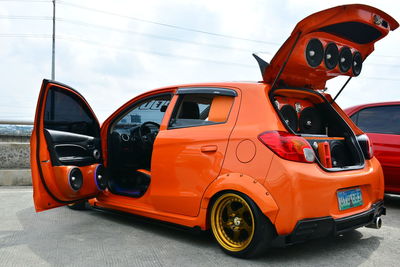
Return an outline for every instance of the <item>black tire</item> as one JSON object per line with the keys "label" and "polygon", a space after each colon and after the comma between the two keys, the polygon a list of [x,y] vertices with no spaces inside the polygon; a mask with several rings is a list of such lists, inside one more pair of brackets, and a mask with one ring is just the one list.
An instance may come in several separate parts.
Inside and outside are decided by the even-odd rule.
{"label": "black tire", "polygon": [[67,207],[73,210],[87,210],[89,207],[89,205],[87,201],[79,201],[81,202],[77,202],[70,204],[68,204]]}
{"label": "black tire", "polygon": [[[263,253],[265,253],[276,235],[274,227],[270,221],[261,211],[255,203],[247,196],[239,192],[225,192],[216,198],[211,207],[210,220],[211,230],[216,241],[223,251],[228,255],[239,258],[250,258],[259,256]],[[235,241],[235,232],[239,232]],[[249,211],[241,212],[242,208]],[[236,211],[234,206],[240,207]],[[232,211],[233,217],[228,213]],[[228,205],[232,205],[229,210]],[[239,204],[243,205],[241,208]],[[238,213],[236,217],[235,212]]]}

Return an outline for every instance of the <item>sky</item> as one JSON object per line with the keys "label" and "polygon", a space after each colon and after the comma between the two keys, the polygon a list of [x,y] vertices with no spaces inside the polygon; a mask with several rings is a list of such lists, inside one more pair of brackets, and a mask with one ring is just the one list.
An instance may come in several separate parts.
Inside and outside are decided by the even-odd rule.
{"label": "sky", "polygon": [[[269,61],[290,34],[298,21],[315,12],[335,6],[355,2],[340,0],[323,1],[306,0],[300,1],[244,0],[167,0],[135,1],[111,0],[56,0],[56,42],[55,79],[76,89],[86,98],[101,122],[120,106],[137,95],[155,88],[178,84],[226,81],[257,81],[261,79],[259,68],[251,54],[255,52]],[[42,80],[51,78],[51,43],[53,6],[51,0],[0,0],[0,121],[8,120],[33,121],[38,96]],[[342,108],[364,103],[386,101],[400,101],[400,30],[396,30],[375,44],[375,51],[364,63],[361,75],[352,79],[337,101]],[[358,1],[376,7],[388,13],[400,21],[400,1]],[[328,93],[335,95],[345,81],[345,77],[337,77],[327,83]]]}

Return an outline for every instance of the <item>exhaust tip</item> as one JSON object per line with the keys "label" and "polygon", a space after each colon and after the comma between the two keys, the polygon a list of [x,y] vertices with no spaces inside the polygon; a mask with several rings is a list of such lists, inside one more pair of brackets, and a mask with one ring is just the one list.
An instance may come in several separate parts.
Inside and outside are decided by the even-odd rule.
{"label": "exhaust tip", "polygon": [[373,222],[373,223],[370,224],[365,227],[369,227],[368,228],[380,229],[382,225],[382,220],[380,216],[378,217],[376,217]]}

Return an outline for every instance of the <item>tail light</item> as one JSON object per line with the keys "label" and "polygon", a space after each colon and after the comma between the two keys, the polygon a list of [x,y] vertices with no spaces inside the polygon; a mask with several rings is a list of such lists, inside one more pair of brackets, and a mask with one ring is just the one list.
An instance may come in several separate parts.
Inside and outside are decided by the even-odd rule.
{"label": "tail light", "polygon": [[270,131],[260,134],[258,137],[259,140],[276,154],[282,158],[293,161],[310,163],[315,161],[315,155],[313,150],[309,143],[303,138],[287,132],[279,131]]}
{"label": "tail light", "polygon": [[373,156],[374,155],[373,150],[372,143],[366,134],[361,135],[357,136],[357,139],[361,147],[365,158],[367,159],[371,159]]}

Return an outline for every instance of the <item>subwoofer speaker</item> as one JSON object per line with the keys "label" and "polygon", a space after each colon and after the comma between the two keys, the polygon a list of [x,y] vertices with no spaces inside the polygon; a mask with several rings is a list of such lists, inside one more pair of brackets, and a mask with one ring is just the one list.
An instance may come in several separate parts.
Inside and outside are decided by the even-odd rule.
{"label": "subwoofer speaker", "polygon": [[69,171],[68,178],[69,184],[71,188],[75,191],[78,191],[83,185],[83,175],[81,171],[78,167],[74,167]]}
{"label": "subwoofer speaker", "polygon": [[339,60],[339,52],[336,44],[334,43],[330,43],[326,46],[324,56],[324,62],[327,69],[330,70],[334,69],[337,65]]}
{"label": "subwoofer speaker", "polygon": [[105,169],[103,165],[99,164],[96,168],[95,173],[95,182],[99,190],[105,190],[107,186],[107,178]]}
{"label": "subwoofer speaker", "polygon": [[306,47],[306,52],[305,50],[307,63],[312,67],[316,67],[320,65],[324,57],[324,51],[323,46],[320,40],[314,38],[309,41]]}
{"label": "subwoofer speaker", "polygon": [[331,154],[332,162],[332,167],[342,167],[347,166],[352,163],[350,163],[350,161],[349,152],[344,142],[342,141],[330,141]]}
{"label": "subwoofer speaker", "polygon": [[313,134],[321,134],[323,131],[323,125],[321,116],[316,108],[312,107],[307,107],[300,113],[299,126],[300,130],[302,133]]}
{"label": "subwoofer speaker", "polygon": [[283,106],[282,107],[280,110],[281,114],[284,119],[286,123],[293,131],[297,131],[298,125],[298,120],[297,113],[294,107],[288,104]]}
{"label": "subwoofer speaker", "polygon": [[353,60],[352,69],[354,76],[358,76],[361,72],[362,68],[362,57],[360,53],[359,52],[355,52],[353,56]]}
{"label": "subwoofer speaker", "polygon": [[348,71],[352,67],[353,57],[350,48],[345,46],[340,50],[339,57],[339,67],[340,71],[344,73]]}

